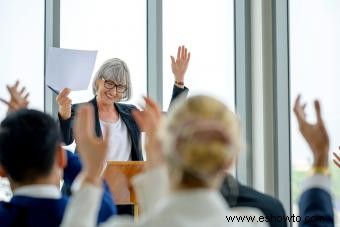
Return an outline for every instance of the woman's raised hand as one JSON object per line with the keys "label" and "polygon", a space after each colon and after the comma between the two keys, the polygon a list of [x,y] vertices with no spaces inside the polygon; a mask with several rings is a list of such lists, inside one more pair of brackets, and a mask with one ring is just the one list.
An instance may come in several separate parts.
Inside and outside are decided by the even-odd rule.
{"label": "woman's raised hand", "polygon": [[171,57],[171,65],[172,71],[175,77],[175,81],[182,83],[184,83],[184,79],[186,71],[187,70],[190,59],[190,51],[189,53],[187,49],[184,45],[178,47],[177,57],[176,60],[173,56],[169,56]]}

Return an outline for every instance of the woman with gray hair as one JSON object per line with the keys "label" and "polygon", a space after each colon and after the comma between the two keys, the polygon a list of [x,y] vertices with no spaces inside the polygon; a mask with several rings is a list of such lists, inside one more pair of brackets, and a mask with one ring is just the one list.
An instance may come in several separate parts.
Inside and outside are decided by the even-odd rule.
{"label": "woman with gray hair", "polygon": [[[109,150],[106,160],[123,161],[133,160],[134,161],[143,160],[140,144],[140,129],[132,116],[132,111],[136,109],[136,106],[128,104],[118,103],[121,101],[126,101],[130,99],[132,86],[131,84],[130,73],[127,64],[123,61],[117,58],[112,58],[103,63],[95,75],[92,86],[95,97],[87,103],[92,105],[94,109],[95,131],[97,137],[102,137],[105,133],[106,128],[110,129]],[[70,145],[74,139],[73,132],[73,122],[75,111],[80,104],[72,105],[72,101],[68,96],[72,90],[65,87],[56,98],[59,108],[59,121],[65,144]],[[175,77],[175,83],[172,96],[172,101],[180,94],[184,92],[188,92],[188,90],[184,85],[184,77],[190,58],[190,54],[184,46],[178,47],[177,59],[171,56],[172,65],[172,71]]]}

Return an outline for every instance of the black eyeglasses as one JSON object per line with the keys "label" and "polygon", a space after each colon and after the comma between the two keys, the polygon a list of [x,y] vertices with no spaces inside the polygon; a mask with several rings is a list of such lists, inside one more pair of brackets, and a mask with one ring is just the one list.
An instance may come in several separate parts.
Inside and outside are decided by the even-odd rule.
{"label": "black eyeglasses", "polygon": [[104,87],[108,89],[112,89],[116,88],[116,91],[120,93],[122,93],[126,91],[127,90],[127,86],[123,85],[121,85],[117,84],[110,80],[106,80],[106,79],[102,77],[102,79],[104,82]]}

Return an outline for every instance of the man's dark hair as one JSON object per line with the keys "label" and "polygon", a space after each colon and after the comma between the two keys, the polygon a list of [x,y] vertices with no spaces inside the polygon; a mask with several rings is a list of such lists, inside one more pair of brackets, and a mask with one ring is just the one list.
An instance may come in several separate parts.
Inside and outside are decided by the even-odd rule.
{"label": "man's dark hair", "polygon": [[39,177],[47,176],[51,171],[54,163],[56,151],[61,141],[61,137],[58,125],[49,115],[36,110],[32,110],[24,109],[9,115],[1,122],[0,129],[0,163],[12,180],[22,183],[29,183]]}

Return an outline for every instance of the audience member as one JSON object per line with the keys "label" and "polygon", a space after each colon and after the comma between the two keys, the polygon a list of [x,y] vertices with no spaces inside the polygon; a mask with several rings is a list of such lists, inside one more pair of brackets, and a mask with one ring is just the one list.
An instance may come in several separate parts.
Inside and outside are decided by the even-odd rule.
{"label": "audience member", "polygon": [[309,123],[306,119],[306,115],[304,111],[306,104],[301,104],[299,95],[295,101],[294,110],[299,126],[300,132],[308,144],[313,154],[313,165],[311,171],[310,176],[304,180],[303,185],[302,194],[299,201],[299,209],[302,222],[298,223],[300,227],[314,226],[315,227],[319,226],[321,227],[334,226],[334,216],[330,191],[330,187],[331,183],[329,173],[329,165],[328,161],[329,151],[329,137],[322,118],[319,101],[315,101],[314,103],[316,114],[316,123],[314,124]]}
{"label": "audience member", "polygon": [[229,173],[224,179],[222,186],[220,190],[222,195],[226,200],[231,208],[236,207],[250,207],[257,208],[263,212],[266,217],[282,217],[280,218],[269,218],[269,223],[271,227],[287,227],[287,222],[285,218],[286,214],[283,206],[281,202],[277,199],[269,195],[259,192],[255,190],[250,187],[243,185],[234,177]]}
{"label": "audience member", "polygon": [[[10,101],[0,100],[9,106],[8,116],[0,123],[0,176],[8,178],[13,192],[13,198],[8,202],[0,202],[0,226],[4,227],[9,226],[31,227],[48,226],[59,226],[61,222],[66,205],[68,201],[68,197],[62,196],[60,192],[60,181],[63,175],[63,169],[66,165],[70,165],[69,172],[65,172],[65,176],[71,184],[75,176],[79,173],[81,168],[79,159],[70,152],[65,152],[61,145],[61,134],[55,121],[49,116],[39,111],[24,109],[28,106],[27,94],[25,94],[24,89],[19,90],[19,82],[16,82],[14,86],[7,86],[11,97]],[[105,186],[105,191],[102,197],[102,202],[97,221],[102,222],[116,213],[113,201],[107,186]]]}

